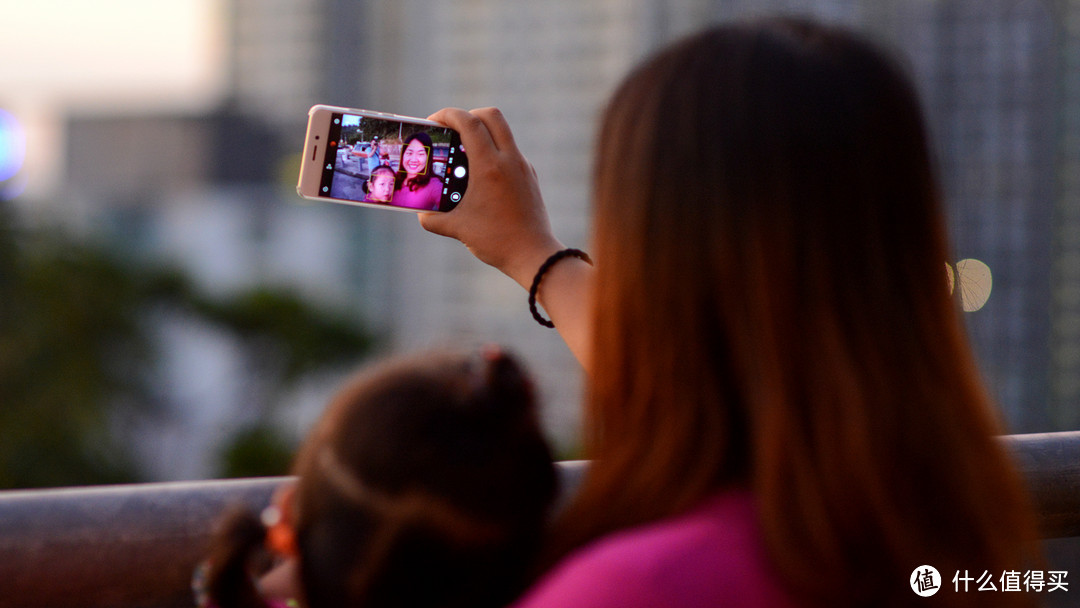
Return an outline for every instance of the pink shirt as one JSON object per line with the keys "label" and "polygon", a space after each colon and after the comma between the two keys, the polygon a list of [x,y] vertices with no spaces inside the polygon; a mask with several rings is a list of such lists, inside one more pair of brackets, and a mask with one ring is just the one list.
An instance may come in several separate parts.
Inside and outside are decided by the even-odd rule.
{"label": "pink shirt", "polygon": [[743,491],[729,491],[714,496],[685,514],[604,537],[572,554],[550,572],[517,603],[515,608],[678,607],[682,608],[735,606],[744,607],[793,607],[798,605],[784,590],[766,558],[751,493]]}
{"label": "pink shirt", "polygon": [[401,189],[394,191],[391,204],[395,206],[426,210],[437,210],[441,199],[443,187],[442,181],[436,177],[432,177],[426,185],[415,190],[410,190],[408,185],[403,185]]}

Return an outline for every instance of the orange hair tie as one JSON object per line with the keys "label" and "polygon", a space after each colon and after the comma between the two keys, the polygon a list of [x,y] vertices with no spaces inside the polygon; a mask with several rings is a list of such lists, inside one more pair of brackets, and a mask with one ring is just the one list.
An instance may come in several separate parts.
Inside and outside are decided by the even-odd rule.
{"label": "orange hair tie", "polygon": [[269,550],[279,555],[290,557],[298,555],[298,550],[295,533],[291,526],[285,520],[280,509],[276,506],[269,506],[261,513],[261,519],[266,528],[266,545]]}

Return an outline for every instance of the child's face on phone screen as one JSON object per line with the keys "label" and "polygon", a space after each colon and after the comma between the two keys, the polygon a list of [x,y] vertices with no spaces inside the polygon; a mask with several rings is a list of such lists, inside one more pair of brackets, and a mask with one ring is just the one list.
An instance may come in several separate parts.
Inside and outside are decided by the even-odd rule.
{"label": "child's face on phone screen", "polygon": [[378,201],[389,202],[392,197],[394,186],[394,176],[381,172],[371,178],[369,189],[371,194],[371,198]]}

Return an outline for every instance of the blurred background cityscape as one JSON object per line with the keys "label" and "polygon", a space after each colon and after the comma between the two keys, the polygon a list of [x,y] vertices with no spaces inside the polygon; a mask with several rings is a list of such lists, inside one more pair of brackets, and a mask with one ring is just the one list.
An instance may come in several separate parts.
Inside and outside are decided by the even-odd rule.
{"label": "blurred background cityscape", "polygon": [[424,116],[444,106],[500,106],[538,172],[556,232],[567,245],[588,248],[589,178],[595,119],[611,90],[627,69],[656,47],[713,21],[779,12],[806,15],[853,26],[892,48],[912,72],[924,101],[947,196],[957,260],[981,259],[993,275],[986,304],[965,315],[985,373],[1012,433],[1080,429],[1080,0],[395,0],[192,0],[181,2],[0,0],[4,20],[0,73],[0,488],[283,473],[289,453],[342,377],[369,357],[422,348],[498,342],[520,354],[540,380],[546,429],[564,457],[576,452],[582,372],[556,334],[531,322],[521,288],[472,258],[458,243],[423,232],[413,215],[302,201],[294,190],[308,106],[321,103]]}

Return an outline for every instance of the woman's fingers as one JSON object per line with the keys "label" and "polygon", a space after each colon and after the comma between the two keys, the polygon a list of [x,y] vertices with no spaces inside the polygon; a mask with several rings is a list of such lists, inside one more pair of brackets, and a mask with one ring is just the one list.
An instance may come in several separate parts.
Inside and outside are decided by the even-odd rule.
{"label": "woman's fingers", "polygon": [[448,126],[459,132],[468,153],[483,153],[488,147],[505,152],[517,152],[517,146],[508,123],[500,110],[494,106],[467,111],[457,108],[444,108],[429,116],[428,119]]}
{"label": "woman's fingers", "polygon": [[496,148],[501,151],[506,152],[517,152],[517,147],[513,135],[508,123],[500,110],[494,107],[485,107],[487,108],[474,109],[470,113],[480,119],[487,128]]}
{"label": "woman's fingers", "polygon": [[431,213],[417,213],[419,222],[424,229],[432,233],[442,236],[457,238],[455,230],[456,224],[456,218],[447,218],[448,213],[443,213],[433,212]]}
{"label": "woman's fingers", "polygon": [[449,126],[459,133],[467,154],[471,156],[482,154],[487,151],[497,150],[497,147],[487,126],[480,118],[471,113],[459,108],[444,108],[427,117],[428,119]]}

